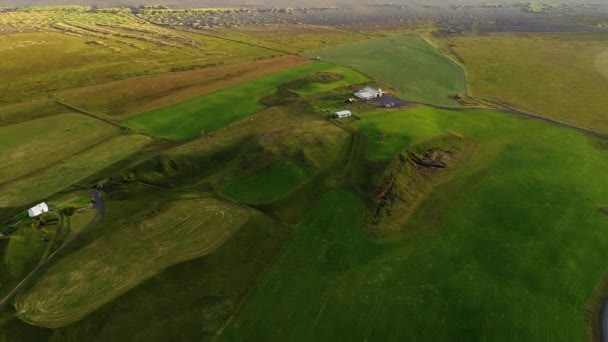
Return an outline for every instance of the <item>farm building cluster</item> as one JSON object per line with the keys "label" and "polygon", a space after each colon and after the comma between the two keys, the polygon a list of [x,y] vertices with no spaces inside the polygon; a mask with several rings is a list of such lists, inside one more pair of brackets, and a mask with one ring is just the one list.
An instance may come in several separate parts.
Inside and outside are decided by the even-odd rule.
{"label": "farm building cluster", "polygon": [[[360,99],[367,101],[376,98],[383,97],[386,93],[380,88],[376,89],[368,86],[354,93],[354,96]],[[334,112],[333,117],[336,118],[344,118],[352,116],[352,112],[349,110],[344,110],[340,111]],[[357,99],[349,98],[347,102],[355,102]]]}

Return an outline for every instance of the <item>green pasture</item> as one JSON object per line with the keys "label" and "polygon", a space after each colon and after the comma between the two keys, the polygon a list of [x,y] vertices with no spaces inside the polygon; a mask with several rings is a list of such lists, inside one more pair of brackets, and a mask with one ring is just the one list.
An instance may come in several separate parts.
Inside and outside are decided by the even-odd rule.
{"label": "green pasture", "polygon": [[383,38],[366,40],[307,53],[308,56],[319,56],[325,60],[340,64],[362,72],[393,87],[398,95],[404,99],[441,105],[456,105],[449,96],[453,94],[466,92],[466,82],[464,73],[459,66],[444,56],[432,46],[416,35],[399,35]]}
{"label": "green pasture", "polygon": [[[233,122],[244,118],[265,108],[260,100],[275,93],[278,85],[290,81],[304,77],[315,72],[337,70],[335,65],[324,63],[310,63],[305,65],[212,93],[173,105],[168,106],[134,116],[123,122],[124,126],[160,137],[172,140],[182,140],[197,137],[203,133],[208,133]],[[344,79],[334,83],[324,84],[317,89],[306,87],[302,91],[307,94],[312,94],[318,91],[343,86],[346,82],[357,81],[362,77],[348,70]],[[338,70],[346,70],[342,68]]]}
{"label": "green pasture", "polygon": [[389,148],[367,150],[374,157],[387,158],[400,148],[453,130],[480,142],[478,151],[451,181],[438,186],[421,205],[400,233],[388,240],[374,240],[364,233],[362,224],[364,213],[362,199],[347,191],[333,191],[325,194],[303,219],[270,272],[260,282],[219,339],[226,341],[262,340],[267,341],[307,340],[324,341],[347,340],[391,341],[489,340],[494,341],[583,341],[587,339],[586,304],[605,271],[608,258],[608,236],[606,217],[598,212],[598,207],[607,201],[608,186],[602,174],[608,167],[608,154],[596,140],[578,132],[537,121],[484,111],[449,112],[432,109],[415,109],[390,112],[380,112],[364,116],[361,125],[367,135],[376,134],[365,123],[400,126],[401,136],[384,138]]}
{"label": "green pasture", "polygon": [[254,174],[232,180],[223,185],[221,189],[222,193],[237,201],[252,204],[271,203],[287,196],[304,184],[312,178],[312,172],[307,168],[290,162],[282,161],[277,161],[259,170]]}

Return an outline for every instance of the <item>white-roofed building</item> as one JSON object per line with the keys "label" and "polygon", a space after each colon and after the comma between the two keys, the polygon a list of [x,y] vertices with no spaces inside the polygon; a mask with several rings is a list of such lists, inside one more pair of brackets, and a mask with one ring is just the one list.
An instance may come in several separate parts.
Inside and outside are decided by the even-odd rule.
{"label": "white-roofed building", "polygon": [[337,118],[343,118],[352,116],[352,112],[348,110],[342,110],[344,111],[339,111],[334,113],[334,117]]}
{"label": "white-roofed building", "polygon": [[365,87],[364,89],[360,90],[354,94],[357,97],[365,100],[369,100],[374,98],[381,97],[385,94],[384,93],[381,88],[375,89],[371,87]]}
{"label": "white-roofed building", "polygon": [[43,213],[49,211],[48,205],[44,202],[41,203],[29,209],[28,212],[29,217],[34,217],[38,216]]}

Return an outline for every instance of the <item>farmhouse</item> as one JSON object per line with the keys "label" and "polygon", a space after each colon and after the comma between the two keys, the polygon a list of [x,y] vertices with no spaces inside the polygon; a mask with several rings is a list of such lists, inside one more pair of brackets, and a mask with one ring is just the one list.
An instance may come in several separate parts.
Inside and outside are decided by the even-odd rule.
{"label": "farmhouse", "polygon": [[28,216],[30,217],[34,217],[38,216],[43,213],[49,211],[48,205],[44,202],[42,202],[33,207],[28,210]]}
{"label": "farmhouse", "polygon": [[365,100],[369,100],[373,98],[381,97],[385,94],[381,88],[375,89],[371,87],[365,87],[364,89],[360,90],[354,94],[357,97]]}
{"label": "farmhouse", "polygon": [[333,116],[336,118],[343,118],[352,116],[352,112],[348,110],[345,110],[341,111],[335,112]]}

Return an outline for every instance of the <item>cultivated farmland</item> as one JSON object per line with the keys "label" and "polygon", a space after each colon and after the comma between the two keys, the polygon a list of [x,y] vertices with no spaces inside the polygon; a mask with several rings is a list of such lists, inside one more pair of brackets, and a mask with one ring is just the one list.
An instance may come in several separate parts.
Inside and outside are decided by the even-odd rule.
{"label": "cultivated farmland", "polygon": [[[529,340],[573,341],[586,339],[586,303],[604,272],[608,248],[605,217],[597,212],[598,203],[603,203],[608,187],[601,174],[608,166],[605,151],[594,147],[593,140],[583,134],[537,121],[484,111],[457,112],[429,109],[401,126],[401,135],[412,139],[390,138],[388,144],[401,148],[419,139],[428,139],[454,130],[480,142],[479,150],[452,180],[436,188],[422,204],[402,231],[387,241],[373,240],[363,232],[363,200],[348,192],[331,192],[324,195],[305,217],[270,273],[264,278],[224,333],[223,340],[236,341],[248,340],[283,341],[293,339],[325,341],[366,339],[371,340],[469,340],[479,338],[497,341]],[[392,125],[409,117],[410,110],[372,113],[364,117],[361,124],[370,119]],[[368,140],[377,139],[376,130],[369,130]],[[377,156],[390,156],[388,150]]]}
{"label": "cultivated farmland", "polygon": [[199,69],[184,71],[178,71],[128,79],[66,91],[59,95],[70,104],[87,110],[100,115],[106,114],[113,118],[124,119],[130,116],[187,100],[209,93],[233,86],[307,63],[307,59],[294,56],[282,56],[274,58],[228,65],[212,65]]}
{"label": "cultivated farmland", "polygon": [[174,264],[208,254],[223,244],[248,218],[248,211],[235,205],[210,198],[178,201],[162,208],[151,217],[137,223],[123,227],[97,240],[54,265],[30,291],[18,299],[16,303],[17,312],[22,319],[33,324],[48,327],[60,327],[80,319],[101,306],[145,280]]}
{"label": "cultivated farmland", "polygon": [[371,39],[307,53],[310,56],[319,56],[326,60],[350,67],[388,84],[396,90],[397,94],[405,99],[442,105],[455,105],[449,95],[466,92],[465,79],[464,73],[459,66],[441,54],[432,46],[417,35],[399,35],[379,39]]}
{"label": "cultivated farmland", "polygon": [[486,36],[467,36],[445,39],[446,51],[450,52],[466,66],[472,96],[503,104],[525,111],[532,112],[573,125],[603,132],[608,132],[608,96],[604,96],[608,85],[606,68],[608,57],[608,39],[603,34],[554,34],[526,33],[516,34],[499,33]]}
{"label": "cultivated farmland", "polygon": [[0,188],[0,207],[5,207],[29,204],[31,202],[44,198],[62,190],[106,167],[136,152],[152,141],[150,137],[139,135],[123,135],[108,140],[72,157],[67,158],[40,171],[3,184]]}
{"label": "cultivated farmland", "polygon": [[0,184],[47,167],[66,158],[70,157],[118,133],[116,128],[103,122],[85,116],[74,114],[63,114],[2,127],[0,127]]}
{"label": "cultivated farmland", "polygon": [[[200,136],[203,131],[208,133],[230,123],[248,116],[265,108],[260,99],[274,94],[277,90],[277,86],[283,83],[301,78],[315,72],[330,70],[336,70],[336,66],[325,63],[311,63],[255,80],[176,104],[134,116],[123,122],[128,127],[160,137],[173,140],[182,140]],[[338,87],[345,84],[339,80],[333,87]],[[359,80],[359,78],[352,78],[352,72],[348,79]],[[325,85],[325,90],[332,87]],[[310,92],[314,92],[313,88]]]}

